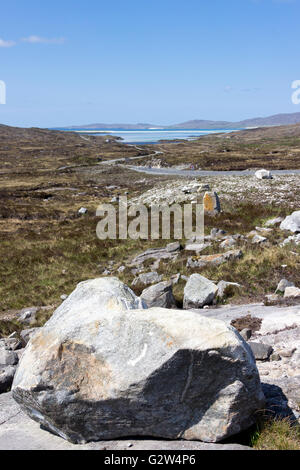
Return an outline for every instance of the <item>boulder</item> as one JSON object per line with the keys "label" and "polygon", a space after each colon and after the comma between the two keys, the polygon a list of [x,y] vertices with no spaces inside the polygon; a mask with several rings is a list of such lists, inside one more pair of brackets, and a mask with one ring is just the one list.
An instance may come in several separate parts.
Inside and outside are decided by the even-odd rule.
{"label": "boulder", "polygon": [[232,237],[228,237],[220,243],[220,247],[223,248],[230,248],[236,244],[237,242],[237,240]]}
{"label": "boulder", "polygon": [[161,282],[145,289],[141,294],[140,298],[144,301],[148,308],[153,307],[176,308],[176,301],[173,295],[172,286],[172,282]]}
{"label": "boulder", "polygon": [[214,215],[220,212],[221,210],[220,201],[218,196],[216,192],[207,192],[204,194],[203,201],[204,209],[204,213],[210,215]]}
{"label": "boulder", "polygon": [[271,172],[267,170],[263,169],[256,171],[255,174],[256,178],[261,179],[271,179],[273,178]]}
{"label": "boulder", "polygon": [[299,233],[300,231],[300,210],[293,212],[292,214],[288,216],[281,222],[280,227],[281,230],[286,230],[290,231],[294,233]]}
{"label": "boulder", "polygon": [[249,347],[234,329],[217,320],[205,318],[194,312],[156,308],[141,310],[132,309],[136,303],[129,289],[123,289],[122,298],[118,298],[111,291],[103,290],[97,279],[97,284],[82,283],[58,309],[46,324],[29,343],[20,362],[13,384],[13,397],[30,417],[52,432],[74,443],[133,436],[152,436],[158,438],[196,440],[207,442],[217,442],[248,428],[254,423],[256,411],[263,407],[264,398],[254,358]]}
{"label": "boulder", "polygon": [[190,276],[184,289],[184,293],[183,308],[188,309],[197,308],[201,308],[212,303],[218,291],[218,287],[211,281],[200,275],[195,273]]}

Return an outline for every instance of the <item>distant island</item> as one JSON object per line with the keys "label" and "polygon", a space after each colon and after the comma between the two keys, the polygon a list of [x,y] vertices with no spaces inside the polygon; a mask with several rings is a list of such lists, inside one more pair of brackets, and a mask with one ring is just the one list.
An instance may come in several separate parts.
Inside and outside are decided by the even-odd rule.
{"label": "distant island", "polygon": [[113,129],[136,130],[145,130],[176,129],[234,129],[255,127],[274,126],[296,124],[300,123],[300,113],[289,113],[284,114],[278,114],[266,117],[259,117],[236,122],[224,121],[201,120],[201,119],[192,120],[177,124],[167,126],[144,123],[130,124],[119,123],[109,124],[99,123],[77,126],[69,126],[68,129],[86,129],[90,130],[97,129]]}

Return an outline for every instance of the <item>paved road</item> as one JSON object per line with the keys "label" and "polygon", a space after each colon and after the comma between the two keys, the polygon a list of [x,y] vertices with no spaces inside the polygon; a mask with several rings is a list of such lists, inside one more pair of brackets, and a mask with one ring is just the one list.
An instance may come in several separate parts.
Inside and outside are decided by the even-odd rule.
{"label": "paved road", "polygon": [[[248,170],[240,171],[242,170],[232,171],[223,171],[201,170],[180,170],[173,168],[152,168],[144,167],[130,166],[130,169],[138,172],[150,174],[155,175],[161,175],[180,176],[189,177],[212,176],[252,176],[255,174],[255,170]],[[272,174],[277,175],[285,175],[300,174],[300,170],[272,170]]]}

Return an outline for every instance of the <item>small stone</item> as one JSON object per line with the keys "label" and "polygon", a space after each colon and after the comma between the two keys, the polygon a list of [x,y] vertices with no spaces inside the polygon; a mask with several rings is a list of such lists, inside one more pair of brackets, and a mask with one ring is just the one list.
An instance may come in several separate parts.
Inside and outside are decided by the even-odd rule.
{"label": "small stone", "polygon": [[180,251],[181,247],[180,243],[178,242],[175,242],[168,244],[166,247],[167,252],[173,253],[172,252]]}
{"label": "small stone", "polygon": [[270,360],[270,361],[274,362],[282,360],[281,359],[281,358],[279,354],[277,353],[273,353],[272,355],[271,353]]}
{"label": "small stone", "polygon": [[279,350],[278,353],[281,357],[289,358],[293,356],[293,355],[296,350],[296,348],[292,348],[294,349],[287,349]]}
{"label": "small stone", "polygon": [[265,296],[265,300],[264,303],[266,306],[270,306],[278,304],[280,301],[281,300],[279,295],[277,294],[269,294]]}
{"label": "small stone", "polygon": [[281,217],[276,217],[278,218],[269,219],[265,224],[266,227],[272,227],[280,224],[284,219]]}
{"label": "small stone", "polygon": [[60,296],[61,300],[64,301],[68,298],[68,295],[64,294]]}
{"label": "small stone", "polygon": [[88,212],[87,208],[83,207],[79,209],[78,212],[79,215],[83,215],[87,213]]}

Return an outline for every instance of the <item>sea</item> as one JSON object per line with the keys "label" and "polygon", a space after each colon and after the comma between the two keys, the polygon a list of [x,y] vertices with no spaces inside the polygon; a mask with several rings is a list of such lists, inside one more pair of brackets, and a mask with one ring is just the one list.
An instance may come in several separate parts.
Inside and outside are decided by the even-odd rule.
{"label": "sea", "polygon": [[145,130],[135,129],[131,130],[119,129],[76,129],[76,130],[68,128],[56,128],[56,130],[70,131],[80,133],[83,137],[87,135],[110,135],[120,137],[124,143],[136,145],[149,144],[155,144],[162,140],[178,140],[176,139],[192,140],[204,135],[220,133],[228,133],[236,131],[241,129],[218,129],[214,130],[202,129],[155,129],[149,129]]}

